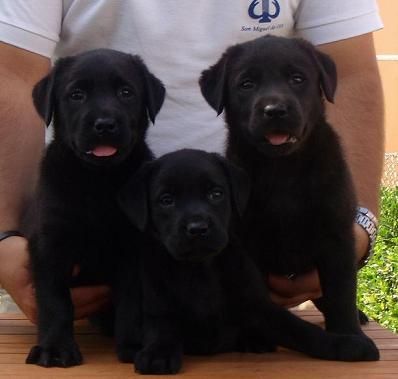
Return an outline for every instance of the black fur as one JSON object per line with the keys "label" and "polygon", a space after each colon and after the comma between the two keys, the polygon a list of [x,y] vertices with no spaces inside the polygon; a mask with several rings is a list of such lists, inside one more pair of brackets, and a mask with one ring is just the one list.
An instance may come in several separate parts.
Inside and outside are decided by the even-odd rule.
{"label": "black fur", "polygon": [[182,150],[164,156],[155,161],[146,163],[128,184],[120,196],[120,204],[134,225],[146,233],[147,239],[141,252],[141,280],[143,288],[143,313],[142,350],[135,352],[130,350],[124,355],[134,362],[137,371],[144,374],[174,374],[181,369],[183,352],[191,354],[209,354],[231,351],[263,352],[273,351],[278,344],[319,358],[354,361],[375,359],[375,348],[371,340],[362,341],[362,337],[331,334],[312,324],[303,321],[284,309],[271,303],[268,296],[263,277],[234,237],[234,230],[239,214],[245,211],[250,189],[246,174],[218,155],[195,150]]}
{"label": "black fur", "polygon": [[[356,201],[350,176],[337,135],[325,119],[323,94],[328,101],[333,101],[337,80],[336,69],[333,61],[304,40],[268,36],[229,48],[215,65],[203,72],[200,81],[201,90],[208,103],[220,114],[224,109],[228,131],[227,158],[246,170],[252,182],[252,189],[248,207],[243,220],[243,237],[245,246],[263,273],[273,273],[281,275],[302,274],[317,268],[320,276],[323,296],[316,304],[324,312],[327,330],[361,336],[361,343],[368,344],[370,340],[361,332],[356,305],[356,268],[354,247],[353,224]],[[378,352],[375,346],[371,358],[378,359]]]}
{"label": "black fur", "polygon": [[[52,119],[54,126],[54,139],[49,146],[42,161],[39,185],[31,216],[33,229],[30,234],[29,245],[39,313],[38,326],[39,330],[38,343],[30,352],[26,362],[48,367],[53,366],[67,367],[81,363],[82,358],[73,336],[73,309],[69,289],[73,285],[108,283],[116,289],[116,307],[126,307],[123,301],[137,294],[136,272],[138,265],[135,261],[134,246],[138,243],[139,233],[126,228],[128,221],[116,203],[116,194],[142,163],[152,159],[152,154],[144,141],[149,118],[153,121],[163,102],[165,91],[161,82],[149,72],[139,57],[104,49],[87,52],[80,55],[60,59],[51,72],[34,87],[33,98],[36,108],[48,125]],[[72,268],[79,264],[80,272],[77,278],[72,278]],[[133,316],[119,310],[123,325],[126,319]],[[125,245],[130,245],[126,254]]]}

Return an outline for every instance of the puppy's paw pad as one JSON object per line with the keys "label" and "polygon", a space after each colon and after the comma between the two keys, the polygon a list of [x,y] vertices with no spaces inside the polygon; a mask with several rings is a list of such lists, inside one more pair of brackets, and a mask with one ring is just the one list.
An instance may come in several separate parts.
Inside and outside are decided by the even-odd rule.
{"label": "puppy's paw pad", "polygon": [[40,346],[34,346],[31,350],[26,359],[26,364],[36,364],[40,366],[47,367],[69,367],[82,364],[82,356],[76,344],[68,348],[44,348]]}
{"label": "puppy's paw pad", "polygon": [[135,359],[135,370],[142,374],[175,374],[179,372],[181,368],[182,364],[182,358],[181,354],[177,352],[173,352],[167,353],[168,352],[145,351],[141,351],[136,354]]}
{"label": "puppy's paw pad", "polygon": [[364,335],[353,335],[351,336],[341,336],[338,342],[337,347],[337,360],[346,361],[376,361],[380,359],[379,350],[371,339]]}

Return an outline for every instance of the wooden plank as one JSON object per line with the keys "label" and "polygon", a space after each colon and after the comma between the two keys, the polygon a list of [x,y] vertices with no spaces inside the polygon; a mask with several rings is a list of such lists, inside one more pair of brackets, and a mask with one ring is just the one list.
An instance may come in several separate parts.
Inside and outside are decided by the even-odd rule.
{"label": "wooden plank", "polygon": [[[190,378],[233,379],[260,379],[264,378],[290,379],[301,378],[305,379],[318,378],[348,378],[352,379],[373,378],[398,378],[398,336],[372,322],[364,328],[365,332],[373,338],[381,350],[381,360],[377,362],[359,362],[353,363],[317,360],[296,352],[280,349],[276,353],[264,354],[225,354],[208,357],[185,357],[183,369],[181,376]],[[118,363],[114,350],[112,339],[95,334],[85,321],[78,322],[76,326],[76,336],[84,356],[84,364],[78,367],[63,369],[54,368],[46,369],[24,363],[27,354],[35,340],[36,327],[19,315],[0,315],[0,378],[117,378],[137,378],[141,376],[134,373],[133,365]],[[308,320],[314,320],[318,323],[322,322],[322,316],[316,311],[298,311],[297,314]],[[164,376],[172,378],[176,376]]]}
{"label": "wooden plank", "polygon": [[[34,344],[37,338],[35,334],[24,335],[16,334],[6,334],[4,335],[0,335],[0,344],[12,344],[16,343],[19,344],[23,343],[30,344]],[[103,343],[112,344],[112,338],[108,338],[101,336],[97,334],[91,335],[80,334],[75,337],[79,343],[86,344],[89,346],[93,344]]]}
{"label": "wooden plank", "polygon": [[0,313],[0,319],[11,320],[23,320],[27,321],[25,315],[21,313]]}
{"label": "wooden plank", "polygon": [[[28,334],[35,335],[38,333],[37,332],[36,328],[28,325],[16,326],[15,325],[11,326],[1,325],[0,328],[0,335],[15,334]],[[82,334],[89,335],[95,334],[99,333],[97,332],[91,328],[85,327],[87,326],[84,326],[80,327],[76,327],[75,330],[75,334]]]}
{"label": "wooden plank", "polygon": [[[397,362],[390,362],[381,366],[377,363],[351,363],[312,361],[310,365],[304,361],[286,361],[253,360],[247,357],[243,360],[238,356],[233,355],[226,359],[209,360],[201,358],[200,360],[189,358],[185,360],[182,372],[180,376],[200,378],[276,378],[339,378],[343,377],[356,378],[373,378],[377,375],[396,375],[398,368]],[[0,366],[0,378],[24,375],[32,375],[29,377],[51,377],[55,378],[64,377],[106,377],[110,378],[123,377],[138,377],[133,371],[133,366],[129,364],[120,364],[115,361],[99,364],[88,357],[82,366],[65,369],[52,368],[47,369],[29,365],[5,364]]]}
{"label": "wooden plank", "polygon": [[[22,344],[0,344],[0,355],[9,353],[14,354],[23,354],[27,355],[34,344]],[[108,344],[104,344],[98,345],[93,344],[91,345],[80,345],[81,350],[83,354],[92,353],[106,352],[113,355],[114,354],[114,350],[112,346]]]}

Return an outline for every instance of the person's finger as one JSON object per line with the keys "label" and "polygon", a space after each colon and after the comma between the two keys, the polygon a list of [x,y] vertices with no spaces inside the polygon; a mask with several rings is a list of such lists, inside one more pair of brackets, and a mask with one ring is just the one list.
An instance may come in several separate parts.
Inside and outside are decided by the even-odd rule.
{"label": "person's finger", "polygon": [[286,297],[293,297],[308,293],[318,293],[321,289],[319,277],[317,271],[312,271],[312,272],[292,278],[290,279],[284,276],[274,275],[269,275],[267,279],[268,285],[271,291],[281,296]]}
{"label": "person's finger", "polygon": [[307,301],[308,300],[313,300],[318,298],[322,296],[320,291],[315,292],[303,293],[294,297],[287,297],[281,296],[276,293],[272,292],[270,292],[270,297],[271,299],[274,303],[287,308],[291,308],[299,305]]}
{"label": "person's finger", "polygon": [[79,320],[85,318],[98,312],[99,311],[104,310],[109,306],[110,302],[110,300],[106,298],[103,298],[91,303],[83,305],[78,308],[75,308],[74,313],[74,318],[75,320]]}
{"label": "person's finger", "polygon": [[85,286],[73,288],[71,289],[71,293],[72,301],[75,307],[79,307],[89,303],[93,303],[105,298],[110,299],[111,293],[110,287],[105,285],[99,285],[97,286]]}
{"label": "person's finger", "polygon": [[[106,307],[110,302],[110,288],[106,286],[95,286],[91,287],[83,287],[73,288],[71,291],[72,302],[74,303],[74,314],[75,319],[80,319],[88,316]],[[23,298],[23,301],[17,303],[23,312],[32,323],[37,324],[37,311],[34,293],[34,289],[26,287],[18,298]]]}
{"label": "person's finger", "polygon": [[74,305],[75,313],[75,318],[82,318],[86,316],[96,312],[110,303],[111,296],[111,292],[110,287],[103,285],[98,286],[90,286],[78,287],[71,289],[71,293],[72,301]]}

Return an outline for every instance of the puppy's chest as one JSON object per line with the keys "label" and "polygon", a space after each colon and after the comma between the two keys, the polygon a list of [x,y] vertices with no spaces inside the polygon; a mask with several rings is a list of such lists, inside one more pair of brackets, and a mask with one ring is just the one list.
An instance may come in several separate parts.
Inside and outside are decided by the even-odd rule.
{"label": "puppy's chest", "polygon": [[178,274],[178,284],[176,294],[183,313],[189,315],[189,319],[193,322],[197,322],[202,323],[209,320],[216,321],[221,317],[226,304],[225,296],[222,285],[216,272],[213,267],[204,267],[198,264],[198,267],[191,267],[187,269],[180,270]]}
{"label": "puppy's chest", "polygon": [[312,222],[313,218],[307,218],[303,216],[307,215],[316,216],[314,199],[316,190],[315,186],[312,185],[313,181],[310,177],[289,176],[289,174],[277,173],[273,171],[265,171],[252,178],[252,189],[249,201],[247,213],[270,227],[274,227],[278,230],[278,224],[291,225],[299,226],[305,223],[306,227]]}
{"label": "puppy's chest", "polygon": [[76,236],[79,240],[79,245],[83,247],[78,256],[79,263],[83,265],[92,266],[92,262],[97,262],[97,266],[106,267],[109,257],[118,252],[123,231],[127,224],[124,214],[118,209],[114,196],[111,192],[98,194],[89,192],[87,193],[82,192],[77,200],[75,199],[70,206],[69,221],[70,227],[67,229],[73,229],[73,234],[69,238]]}
{"label": "puppy's chest", "polygon": [[116,196],[113,192],[109,191],[108,192],[99,194],[97,193],[87,193],[82,196],[81,201],[81,206],[84,212],[87,216],[86,221],[87,225],[90,225],[95,228],[104,229],[111,229],[117,220],[121,215],[121,213],[117,206],[116,201]]}
{"label": "puppy's chest", "polygon": [[245,218],[245,237],[250,254],[255,257],[265,271],[270,271],[285,274],[293,272],[304,272],[313,267],[313,254],[309,243],[312,235],[316,234],[321,222],[319,210],[315,200],[316,194],[311,179],[278,176],[273,178],[265,173],[263,177],[259,176],[255,179]]}
{"label": "puppy's chest", "polygon": [[183,272],[180,277],[179,304],[180,302],[179,315],[181,329],[184,340],[184,349],[189,353],[198,354],[209,353],[217,350],[221,342],[225,337],[225,331],[231,328],[230,314],[227,307],[225,294],[219,280],[211,272],[191,273]]}

